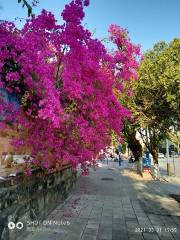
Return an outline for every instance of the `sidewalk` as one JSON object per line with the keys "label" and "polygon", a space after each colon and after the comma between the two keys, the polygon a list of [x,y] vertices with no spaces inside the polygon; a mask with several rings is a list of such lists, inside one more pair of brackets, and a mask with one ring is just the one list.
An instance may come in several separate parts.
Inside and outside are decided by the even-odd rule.
{"label": "sidewalk", "polygon": [[166,180],[165,181],[179,185],[180,185],[180,176],[170,176],[161,174],[162,179]]}
{"label": "sidewalk", "polygon": [[[167,195],[171,193],[176,194],[180,193],[180,185],[176,185],[171,183],[148,180],[145,181],[139,176],[129,169],[128,163],[124,161],[122,168],[113,163],[103,164],[95,171],[91,171],[90,176],[79,176],[78,180],[70,196],[63,205],[58,206],[46,219],[55,222],[50,226],[44,226],[40,231],[30,232],[26,240],[111,240],[136,240],[140,239],[151,240],[156,240],[160,239],[165,240],[180,240],[180,211],[179,204]],[[57,225],[60,221],[64,221],[65,225]]]}

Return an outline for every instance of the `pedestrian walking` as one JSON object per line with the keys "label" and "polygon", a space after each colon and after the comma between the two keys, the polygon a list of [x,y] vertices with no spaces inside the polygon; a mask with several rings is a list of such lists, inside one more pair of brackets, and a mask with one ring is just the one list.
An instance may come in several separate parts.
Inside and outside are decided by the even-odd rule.
{"label": "pedestrian walking", "polygon": [[118,156],[119,166],[121,166],[122,159],[121,156],[122,148],[119,144],[118,149]]}
{"label": "pedestrian walking", "polygon": [[118,158],[119,162],[119,166],[121,166],[121,162],[122,160],[120,151],[119,153],[118,156],[119,154]]}

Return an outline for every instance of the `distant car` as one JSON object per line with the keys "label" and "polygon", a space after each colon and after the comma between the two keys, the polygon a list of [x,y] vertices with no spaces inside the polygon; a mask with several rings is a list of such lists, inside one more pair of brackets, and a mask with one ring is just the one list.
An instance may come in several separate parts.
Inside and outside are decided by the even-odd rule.
{"label": "distant car", "polygon": [[164,158],[166,156],[162,153],[158,153],[158,158]]}

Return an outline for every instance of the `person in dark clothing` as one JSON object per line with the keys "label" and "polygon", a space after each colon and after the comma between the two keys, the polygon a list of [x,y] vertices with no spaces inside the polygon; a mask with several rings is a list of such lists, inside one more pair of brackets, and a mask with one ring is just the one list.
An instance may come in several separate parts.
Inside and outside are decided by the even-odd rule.
{"label": "person in dark clothing", "polygon": [[118,156],[119,160],[118,158],[119,162],[119,166],[121,166],[121,161],[122,161],[121,157],[121,153],[120,151],[118,155],[120,156]]}

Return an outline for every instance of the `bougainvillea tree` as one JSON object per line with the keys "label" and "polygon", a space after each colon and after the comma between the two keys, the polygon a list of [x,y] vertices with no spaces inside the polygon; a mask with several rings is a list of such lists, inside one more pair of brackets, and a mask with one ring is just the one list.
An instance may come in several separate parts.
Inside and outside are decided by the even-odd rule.
{"label": "bougainvillea tree", "polygon": [[[11,143],[16,147],[29,146],[35,165],[48,169],[56,166],[64,160],[69,161],[75,168],[80,162],[83,172],[87,172],[87,163],[94,164],[98,153],[111,142],[111,132],[121,134],[123,118],[129,117],[129,111],[121,105],[117,97],[123,90],[123,82],[137,77],[136,70],[138,66],[137,57],[140,53],[139,47],[131,43],[126,30],[112,24],[109,29],[110,39],[116,46],[116,50],[109,54],[102,42],[97,39],[93,39],[91,33],[81,25],[84,15],[83,7],[89,5],[89,1],[75,0],[66,6],[61,15],[64,21],[64,25],[58,25],[53,13],[43,10],[39,16],[28,19],[22,29],[18,30],[12,22],[1,22],[0,27],[0,86],[1,90],[0,103],[1,128],[10,124],[17,129],[18,134]],[[8,102],[5,94],[17,100]]]}

